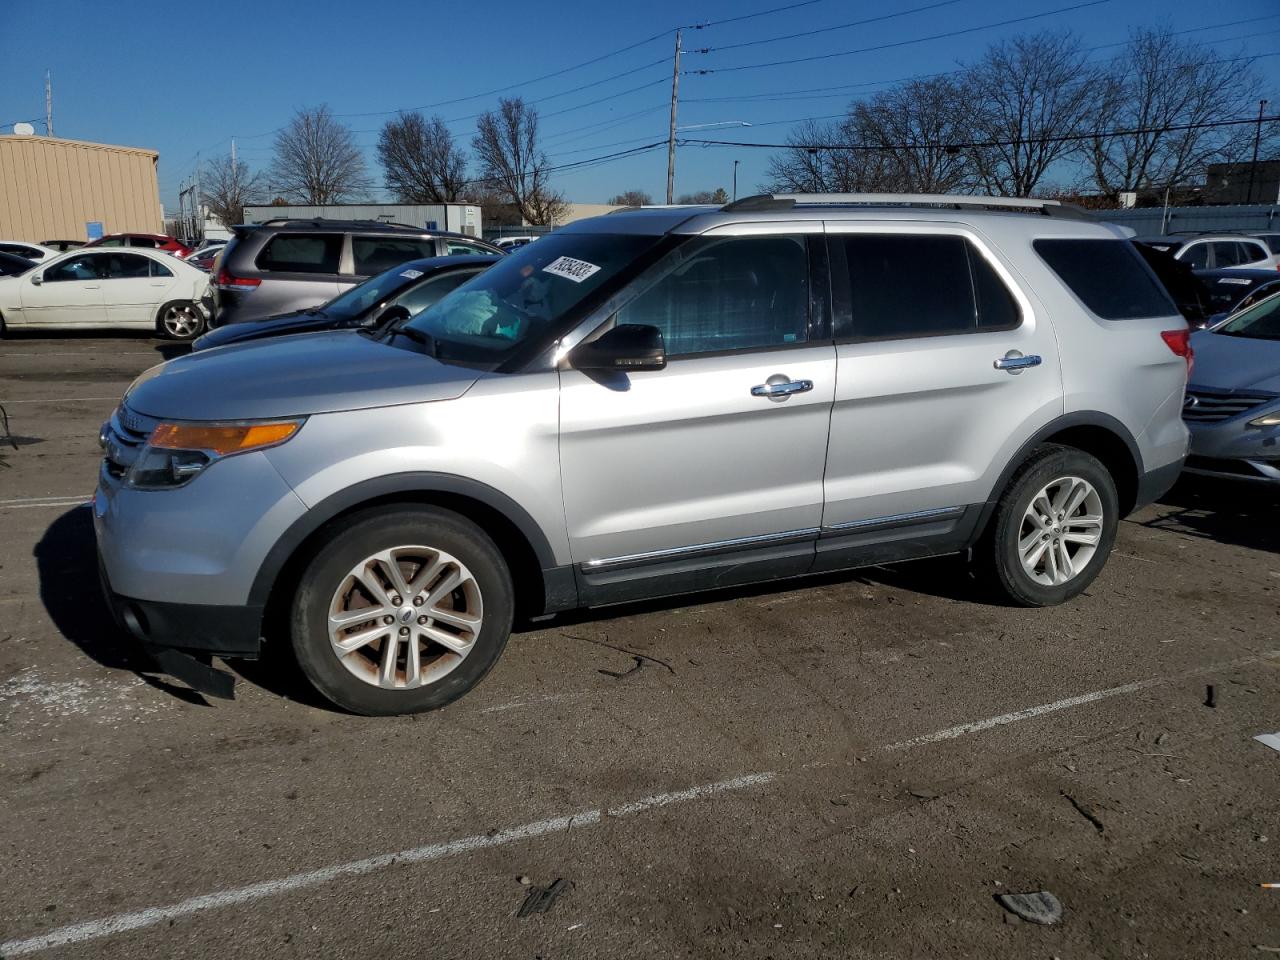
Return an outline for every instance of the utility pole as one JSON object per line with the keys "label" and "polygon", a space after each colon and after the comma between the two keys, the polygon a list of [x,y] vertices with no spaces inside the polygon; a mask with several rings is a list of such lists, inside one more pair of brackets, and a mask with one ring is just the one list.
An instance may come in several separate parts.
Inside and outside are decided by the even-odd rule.
{"label": "utility pole", "polygon": [[231,140],[230,156],[233,174],[236,168],[236,143],[234,137]]}
{"label": "utility pole", "polygon": [[678,88],[680,69],[682,30],[677,29],[676,34],[673,65],[673,74],[669,129],[666,203],[671,205],[674,201],[674,183],[675,141],[678,99]]}
{"label": "utility pole", "polygon": [[192,237],[203,239],[204,220],[200,187],[200,170],[201,162],[199,152],[197,156],[195,171],[193,206],[194,211]]}
{"label": "utility pole", "polygon": [[50,137],[54,136],[54,131],[52,117],[52,98],[51,71],[47,69],[46,74],[45,90],[46,110],[46,135]]}
{"label": "utility pole", "polygon": [[1268,101],[1264,99],[1259,101],[1259,109],[1255,132],[1255,139],[1252,154],[1246,199],[1246,205],[1252,203],[1252,196],[1255,180],[1256,167],[1258,159],[1260,136],[1263,117]]}
{"label": "utility pole", "polygon": [[735,202],[737,198],[737,176],[738,166],[740,161],[736,159],[733,162],[733,189],[732,198]]}

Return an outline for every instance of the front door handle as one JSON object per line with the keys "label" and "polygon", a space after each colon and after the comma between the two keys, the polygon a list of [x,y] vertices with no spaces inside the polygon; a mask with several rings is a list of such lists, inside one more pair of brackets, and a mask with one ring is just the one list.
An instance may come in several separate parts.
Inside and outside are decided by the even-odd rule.
{"label": "front door handle", "polygon": [[999,370],[1003,370],[1013,373],[1029,368],[1041,365],[1043,359],[1038,355],[1023,355],[1016,351],[1010,351],[1005,356],[994,361],[994,367]]}
{"label": "front door handle", "polygon": [[771,377],[769,381],[764,384],[753,386],[750,391],[752,396],[772,398],[783,397],[812,390],[814,385],[812,380],[781,380]]}

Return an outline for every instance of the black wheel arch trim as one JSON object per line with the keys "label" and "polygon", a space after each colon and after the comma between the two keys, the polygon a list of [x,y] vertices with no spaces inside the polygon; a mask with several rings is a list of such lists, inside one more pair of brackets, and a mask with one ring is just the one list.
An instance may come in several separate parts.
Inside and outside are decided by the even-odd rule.
{"label": "black wheel arch trim", "polygon": [[404,494],[422,495],[441,494],[461,496],[475,500],[498,512],[516,527],[530,545],[543,571],[549,571],[557,566],[551,546],[545,534],[529,513],[509,496],[486,484],[458,475],[422,471],[393,474],[362,481],[329,496],[312,507],[292,524],[277,540],[262,562],[251,587],[248,603],[266,605],[275,583],[286,564],[300,546],[324,525],[340,515],[365,503]]}
{"label": "black wheel arch trim", "polygon": [[1137,443],[1129,429],[1115,417],[1100,411],[1076,411],[1058,417],[1041,427],[1019,447],[998,478],[984,506],[976,528],[979,536],[986,527],[1002,492],[1006,489],[1013,474],[1034,450],[1055,434],[1070,428],[1084,426],[1098,427],[1116,435],[1126,446],[1134,462],[1136,470],[1135,482],[1140,483],[1144,473],[1143,460]]}

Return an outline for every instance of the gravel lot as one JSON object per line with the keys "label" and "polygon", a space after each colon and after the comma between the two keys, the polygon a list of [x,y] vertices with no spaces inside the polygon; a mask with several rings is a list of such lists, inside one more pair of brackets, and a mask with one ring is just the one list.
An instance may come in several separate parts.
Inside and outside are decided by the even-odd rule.
{"label": "gravel lot", "polygon": [[[210,702],[163,677],[111,625],[97,588],[87,499],[97,474],[96,431],[132,378],[174,348],[143,337],[0,340],[0,396],[19,446],[0,448],[0,867],[0,954],[95,958],[428,957],[1260,957],[1280,950],[1280,892],[1259,885],[1280,880],[1280,754],[1251,738],[1280,729],[1280,512],[1275,497],[1233,487],[1185,484],[1122,524],[1117,552],[1089,593],[1065,607],[1030,612],[982,603],[953,559],[558,618],[519,633],[482,687],[439,714],[382,721],[346,716],[319,703],[284,662],[236,663],[238,700]],[[994,897],[1046,889],[1065,906],[1060,925],[1017,922]],[[517,917],[526,895],[561,878],[569,882],[546,912]]]}

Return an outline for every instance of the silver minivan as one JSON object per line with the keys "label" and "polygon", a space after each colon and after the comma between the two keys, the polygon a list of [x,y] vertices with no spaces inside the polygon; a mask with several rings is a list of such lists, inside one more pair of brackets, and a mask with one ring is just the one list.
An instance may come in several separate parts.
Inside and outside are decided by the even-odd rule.
{"label": "silver minivan", "polygon": [[575,223],[521,249],[421,313],[375,334],[343,330],[219,348],[159,365],[137,379],[101,433],[105,454],[93,506],[103,574],[116,616],[177,675],[213,683],[187,656],[257,657],[263,641],[290,643],[305,674],[331,701],[360,714],[389,714],[439,708],[473,687],[497,661],[517,617],[964,551],[1006,602],[1039,607],[1077,596],[1103,568],[1121,517],[1165,492],[1181,469],[1189,436],[1180,416],[1190,357],[1188,327],[1129,242],[1085,214],[1055,203],[958,196],[759,196],[720,207],[637,209]]}

